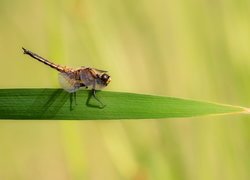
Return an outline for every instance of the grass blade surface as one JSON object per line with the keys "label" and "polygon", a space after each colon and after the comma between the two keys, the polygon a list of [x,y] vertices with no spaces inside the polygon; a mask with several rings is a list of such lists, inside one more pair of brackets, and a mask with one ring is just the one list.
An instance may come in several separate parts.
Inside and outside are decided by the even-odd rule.
{"label": "grass blade surface", "polygon": [[[245,108],[234,106],[203,102],[178,98],[129,93],[101,91],[96,94],[102,102],[106,105],[103,109],[99,108],[99,104],[95,99],[90,96],[90,91],[78,91],[76,95],[76,101],[72,94],[67,93],[61,89],[0,89],[0,119],[29,119],[74,120],[84,120],[119,119],[145,119],[164,118],[185,117],[189,117],[205,115],[210,115],[245,112]],[[88,104],[86,104],[88,98],[90,99]]]}

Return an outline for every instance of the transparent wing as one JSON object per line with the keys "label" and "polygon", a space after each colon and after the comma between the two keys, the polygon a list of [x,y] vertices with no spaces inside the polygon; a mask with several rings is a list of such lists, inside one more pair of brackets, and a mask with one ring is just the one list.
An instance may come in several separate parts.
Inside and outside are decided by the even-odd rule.
{"label": "transparent wing", "polygon": [[70,93],[76,92],[80,87],[80,83],[75,78],[74,73],[59,73],[58,79],[61,86],[64,90]]}
{"label": "transparent wing", "polygon": [[90,69],[94,70],[97,74],[107,73],[109,71],[104,70],[100,70],[100,69],[93,68],[82,66],[81,65],[81,69]]}
{"label": "transparent wing", "polygon": [[109,71],[103,70],[92,68],[97,72],[95,73],[100,74],[107,73]]}

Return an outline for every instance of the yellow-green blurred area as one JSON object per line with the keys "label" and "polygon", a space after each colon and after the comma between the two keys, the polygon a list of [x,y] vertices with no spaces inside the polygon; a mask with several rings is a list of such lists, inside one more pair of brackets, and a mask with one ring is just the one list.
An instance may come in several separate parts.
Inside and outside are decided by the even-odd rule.
{"label": "yellow-green blurred area", "polygon": [[[108,70],[112,77],[112,81],[106,90],[121,91],[188,98],[250,107],[250,0],[106,0],[102,1],[94,0],[34,0],[0,0],[0,88],[59,88],[56,71],[22,54],[22,46],[56,63],[73,67],[88,66]],[[102,121],[0,121],[0,180],[58,180],[79,180],[86,179],[97,180],[101,179],[110,180],[161,180],[165,179],[182,180],[244,180],[250,178],[250,116],[225,116],[179,119]]]}

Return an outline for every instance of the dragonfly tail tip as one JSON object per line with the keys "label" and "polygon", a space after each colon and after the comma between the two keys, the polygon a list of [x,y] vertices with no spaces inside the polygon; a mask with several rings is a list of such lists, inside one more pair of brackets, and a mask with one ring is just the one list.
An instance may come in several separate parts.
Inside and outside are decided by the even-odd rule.
{"label": "dragonfly tail tip", "polygon": [[28,50],[23,47],[22,47],[24,55],[25,54],[27,54]]}

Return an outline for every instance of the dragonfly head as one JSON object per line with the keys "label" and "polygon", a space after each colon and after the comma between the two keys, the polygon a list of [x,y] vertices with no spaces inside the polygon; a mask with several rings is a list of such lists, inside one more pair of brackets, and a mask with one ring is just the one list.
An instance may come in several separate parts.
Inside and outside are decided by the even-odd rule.
{"label": "dragonfly head", "polygon": [[108,74],[104,73],[100,76],[100,78],[102,82],[102,84],[104,84],[106,86],[110,83],[111,79],[111,78]]}

